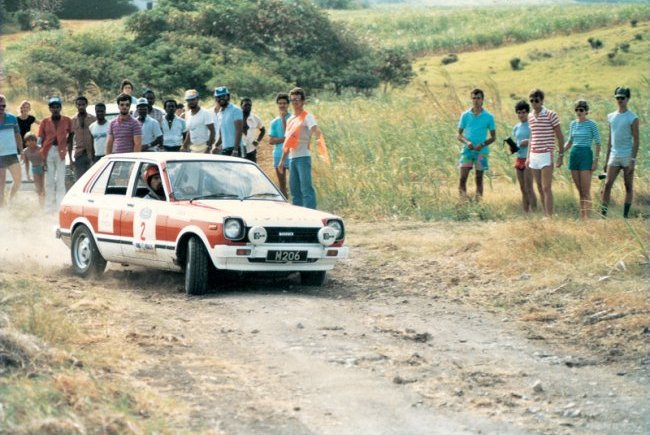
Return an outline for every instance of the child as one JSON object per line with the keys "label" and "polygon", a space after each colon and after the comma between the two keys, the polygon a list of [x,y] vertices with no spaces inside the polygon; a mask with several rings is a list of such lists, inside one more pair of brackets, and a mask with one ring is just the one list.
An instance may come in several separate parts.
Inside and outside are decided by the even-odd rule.
{"label": "child", "polygon": [[39,197],[39,203],[42,208],[44,204],[44,173],[46,169],[44,158],[40,154],[40,148],[37,144],[37,136],[33,133],[30,132],[26,134],[24,139],[25,147],[23,151],[23,159],[27,162],[31,163],[31,169],[36,190]]}

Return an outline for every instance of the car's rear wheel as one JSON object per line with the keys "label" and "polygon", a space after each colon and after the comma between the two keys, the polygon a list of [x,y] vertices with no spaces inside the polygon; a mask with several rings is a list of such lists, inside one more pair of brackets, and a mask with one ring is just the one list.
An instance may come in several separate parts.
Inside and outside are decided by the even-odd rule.
{"label": "car's rear wheel", "polygon": [[91,232],[87,227],[82,225],[75,229],[72,236],[71,249],[71,258],[73,267],[75,274],[84,277],[96,277],[102,274],[106,268],[107,262],[101,255],[98,249]]}
{"label": "car's rear wheel", "polygon": [[191,237],[188,242],[185,269],[185,290],[188,295],[199,295],[204,294],[207,288],[209,273],[209,259],[208,254],[201,240],[197,237]]}
{"label": "car's rear wheel", "polygon": [[314,286],[321,286],[325,283],[326,275],[326,271],[310,271],[308,272],[300,272],[301,282],[303,285]]}

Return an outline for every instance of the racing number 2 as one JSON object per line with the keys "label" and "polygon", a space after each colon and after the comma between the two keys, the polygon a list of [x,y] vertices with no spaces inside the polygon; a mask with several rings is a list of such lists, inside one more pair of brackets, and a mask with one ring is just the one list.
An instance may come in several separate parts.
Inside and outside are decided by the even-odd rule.
{"label": "racing number 2", "polygon": [[142,221],[140,226],[141,228],[140,236],[140,240],[143,241],[145,240],[145,233],[146,225],[144,221]]}

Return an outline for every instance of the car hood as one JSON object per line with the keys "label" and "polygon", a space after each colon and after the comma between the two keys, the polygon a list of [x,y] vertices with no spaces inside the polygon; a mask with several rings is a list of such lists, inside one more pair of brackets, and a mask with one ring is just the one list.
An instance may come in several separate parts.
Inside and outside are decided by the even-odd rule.
{"label": "car hood", "polygon": [[289,225],[296,226],[322,226],[322,219],[331,218],[336,218],[337,216],[324,212],[296,206],[286,202],[279,201],[257,200],[201,200],[193,202],[193,206],[207,207],[216,210],[225,217],[241,217],[248,226],[260,225],[265,226]]}

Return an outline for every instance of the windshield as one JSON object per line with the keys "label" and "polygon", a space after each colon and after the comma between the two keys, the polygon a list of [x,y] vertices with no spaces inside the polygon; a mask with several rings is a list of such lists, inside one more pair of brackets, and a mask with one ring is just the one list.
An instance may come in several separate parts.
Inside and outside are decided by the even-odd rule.
{"label": "windshield", "polygon": [[167,171],[175,200],[218,199],[247,199],[284,200],[279,191],[257,166],[243,162],[217,161],[183,161],[179,162],[168,162]]}

